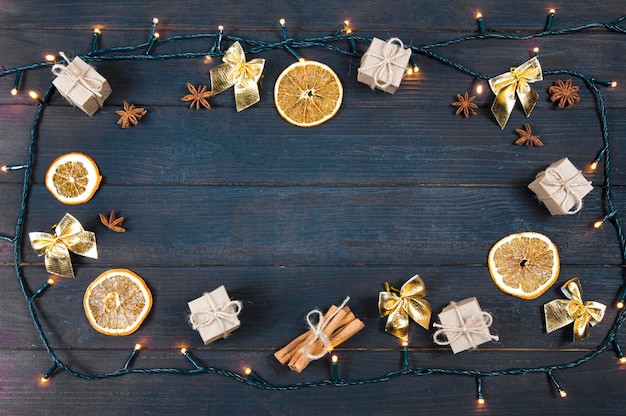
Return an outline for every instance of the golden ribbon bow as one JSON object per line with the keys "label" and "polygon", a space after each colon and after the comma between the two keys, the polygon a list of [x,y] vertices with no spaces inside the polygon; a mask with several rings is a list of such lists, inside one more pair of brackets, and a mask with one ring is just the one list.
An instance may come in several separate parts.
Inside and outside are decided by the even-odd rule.
{"label": "golden ribbon bow", "polygon": [[561,290],[569,300],[561,299],[554,300],[544,305],[546,328],[547,333],[563,327],[573,322],[574,341],[579,341],[585,339],[588,335],[588,330],[589,326],[594,326],[603,319],[606,305],[593,301],[582,302],[582,288],[578,278],[572,278],[563,285]]}
{"label": "golden ribbon bow", "polygon": [[257,83],[261,77],[265,62],[264,59],[256,58],[246,63],[244,50],[239,42],[235,42],[226,52],[222,59],[224,63],[210,70],[212,91],[217,94],[229,88],[234,85],[234,89],[237,111],[239,112],[260,101],[260,97]]}
{"label": "golden ribbon bow", "polygon": [[496,97],[492,105],[491,110],[501,128],[504,128],[515,105],[517,95],[527,117],[529,117],[537,101],[538,97],[538,93],[527,84],[542,80],[542,71],[541,66],[536,56],[529,60],[518,67],[512,67],[509,72],[497,76],[489,79],[489,84]]}
{"label": "golden ribbon bow", "polygon": [[422,298],[426,295],[425,284],[419,275],[415,275],[402,286],[398,294],[390,292],[387,283],[386,285],[387,291],[383,291],[379,292],[379,297],[378,306],[380,317],[388,316],[385,331],[403,340],[407,340],[409,328],[409,317],[426,329],[429,329],[431,314],[431,307],[428,301]]}
{"label": "golden ribbon bow", "polygon": [[79,221],[67,212],[59,223],[54,228],[54,235],[42,232],[33,232],[29,233],[31,244],[38,256],[45,255],[45,265],[48,272],[60,276],[74,278],[74,274],[69,251],[73,252],[80,255],[92,258],[98,258],[95,236],[93,232],[85,231]]}

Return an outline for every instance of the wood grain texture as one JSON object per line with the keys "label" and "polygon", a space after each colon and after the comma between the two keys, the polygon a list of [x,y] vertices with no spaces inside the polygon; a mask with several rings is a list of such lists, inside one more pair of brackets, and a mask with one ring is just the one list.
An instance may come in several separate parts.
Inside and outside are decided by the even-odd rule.
{"label": "wood grain texture", "polygon": [[[93,62],[114,89],[105,106],[90,119],[55,92],[44,113],[37,142],[25,232],[46,231],[68,211],[97,235],[99,260],[73,256],[77,279],[60,279],[34,303],[44,331],[61,360],[89,374],[120,369],[136,342],[144,345],[131,367],[191,367],[178,350],[185,345],[201,363],[240,372],[247,364],[270,383],[287,384],[331,378],[330,363],[325,357],[298,375],[276,361],[272,353],[306,329],[304,317],[313,308],[324,309],[350,295],[350,307],[366,328],[337,349],[341,378],[373,377],[401,368],[400,341],[386,333],[375,303],[385,281],[396,287],[418,272],[425,281],[434,316],[451,301],[473,296],[494,316],[493,330],[501,339],[457,356],[432,342],[433,331],[410,325],[410,365],[417,367],[490,370],[571,362],[595,350],[617,318],[614,304],[624,273],[615,231],[609,224],[596,231],[590,225],[604,214],[604,166],[593,172],[588,167],[603,143],[594,94],[579,81],[581,102],[561,111],[550,102],[547,90],[560,75],[532,85],[541,96],[530,119],[516,107],[506,128],[500,131],[489,110],[494,96],[488,90],[476,99],[479,114],[468,119],[454,115],[456,94],[474,90],[476,79],[423,56],[417,56],[419,75],[405,79],[395,96],[372,90],[355,80],[359,60],[316,48],[299,51],[308,59],[323,61],[336,71],[344,86],[344,100],[337,117],[318,127],[303,130],[283,122],[273,106],[274,80],[294,58],[281,49],[258,54],[266,60],[260,104],[237,114],[231,89],[211,99],[212,110],[192,111],[179,99],[187,93],[185,82],[210,85],[209,68],[201,59]],[[619,414],[626,405],[623,394],[624,373],[610,350],[581,366],[555,374],[569,395],[562,400],[543,374],[484,378],[485,407],[477,407],[475,378],[445,375],[403,377],[383,384],[268,392],[217,376],[136,375],[89,382],[57,371],[45,386],[38,381],[51,364],[32,322],[15,276],[12,245],[0,240],[0,414],[257,414],[262,415],[361,414]],[[72,1],[51,5],[35,0],[5,2],[0,18],[0,64],[8,68],[41,61],[44,53],[63,51],[75,56],[88,53],[93,25],[103,26],[102,48],[144,43],[153,17],[158,17],[161,39],[192,33],[211,33],[221,23],[229,34],[275,42],[281,39],[278,20],[284,18],[293,37],[322,36],[333,32],[347,18],[356,34],[386,38],[396,36],[411,44],[428,44],[476,32],[475,11],[482,11],[488,31],[526,35],[543,29],[549,7],[557,8],[553,29],[615,19],[625,10],[618,0],[593,4],[580,0],[554,2],[481,0],[477,3],[408,1],[333,2],[257,1],[205,4],[194,1]],[[626,209],[626,150],[622,138],[626,130],[623,37],[596,28],[587,32],[521,41],[503,40],[471,41],[436,49],[438,53],[482,74],[497,75],[528,59],[534,46],[540,47],[543,70],[567,69],[620,83],[617,89],[604,89],[611,141],[611,176],[618,219]],[[525,301],[504,294],[493,284],[486,265],[488,249],[502,236],[523,230],[546,233],[558,246],[562,262],[559,282],[538,299]],[[84,288],[101,272],[117,267],[130,268],[145,279],[154,297],[153,310],[138,332],[126,337],[107,337],[91,329],[83,313]],[[578,215],[552,217],[526,187],[540,170],[567,155],[595,186]],[[573,344],[570,327],[546,335],[541,305],[562,295],[558,287],[574,275],[583,281],[584,298],[609,304],[606,316],[585,341]],[[43,185],[46,169],[58,155],[73,151],[85,152],[96,160],[105,179],[89,204],[62,206]],[[187,302],[222,284],[243,303],[242,326],[229,337],[205,346],[187,322]],[[36,104],[25,95],[10,96],[13,77],[0,78],[0,164],[24,163]],[[0,234],[12,236],[19,213],[23,171],[0,173]],[[36,290],[49,276],[26,240],[19,248],[21,265],[29,290]],[[126,100],[149,110],[138,126],[121,130],[115,112]],[[48,67],[22,75],[22,90],[45,91],[52,80]],[[113,210],[126,218],[127,233],[117,235],[101,226],[97,214]],[[512,144],[526,122],[545,144],[543,148],[522,148]],[[202,39],[183,44],[161,43],[155,52],[207,51],[210,41]]]}

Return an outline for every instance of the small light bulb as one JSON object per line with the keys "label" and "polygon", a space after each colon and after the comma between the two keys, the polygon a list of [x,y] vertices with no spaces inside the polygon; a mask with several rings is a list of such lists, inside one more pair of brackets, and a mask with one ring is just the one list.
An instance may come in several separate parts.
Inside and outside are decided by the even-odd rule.
{"label": "small light bulb", "polygon": [[620,361],[618,362],[622,364],[626,363],[626,357],[624,356],[620,357],[619,357],[618,361]]}
{"label": "small light bulb", "polygon": [[478,400],[477,398],[477,403],[480,405],[484,405],[485,403],[485,399],[483,398],[479,398]]}
{"label": "small light bulb", "polygon": [[32,99],[37,100],[39,97],[38,93],[32,90],[28,92],[29,95]]}
{"label": "small light bulb", "polygon": [[617,87],[617,83],[616,81],[612,81],[610,86],[613,88]]}
{"label": "small light bulb", "polygon": [[590,165],[590,169],[592,170],[596,170],[598,163],[596,162],[592,162]]}
{"label": "small light bulb", "polygon": [[482,84],[478,84],[476,87],[476,93],[479,95],[483,93],[483,88]]}
{"label": "small light bulb", "polygon": [[141,349],[141,344],[137,343],[134,347],[135,350],[137,351]]}
{"label": "small light bulb", "polygon": [[249,367],[245,367],[244,370],[244,374],[248,376],[249,375],[252,373],[252,369]]}
{"label": "small light bulb", "polygon": [[11,90],[11,94],[12,96],[16,96],[18,93],[18,92],[17,88],[12,88]]}
{"label": "small light bulb", "polygon": [[622,301],[618,301],[616,304],[616,307],[619,309],[623,309],[624,307],[624,303]]}
{"label": "small light bulb", "polygon": [[599,221],[594,222],[593,227],[597,229],[601,227],[603,223],[601,220],[597,220]]}
{"label": "small light bulb", "polygon": [[404,340],[402,343],[403,348],[404,347],[408,347],[408,341]]}
{"label": "small light bulb", "polygon": [[285,19],[283,18],[282,17],[279,21],[279,24],[284,27],[286,23]]}
{"label": "small light bulb", "polygon": [[157,39],[161,36],[160,35],[157,31],[155,34],[154,32],[154,38]]}
{"label": "small light bulb", "polygon": [[344,23],[347,27],[349,25],[349,21],[347,20],[345,20]]}
{"label": "small light bulb", "polygon": [[152,23],[156,25],[157,23],[158,25],[159,19],[155,17],[156,18],[153,18],[152,22],[154,22]]}
{"label": "small light bulb", "polygon": [[565,398],[567,396],[567,392],[564,390],[560,390],[559,393],[560,397]]}
{"label": "small light bulb", "polygon": [[305,59],[301,57],[300,59],[299,57],[299,62],[305,62]]}
{"label": "small light bulb", "polygon": [[352,32],[352,30],[350,29],[346,29],[346,34],[351,34]]}
{"label": "small light bulb", "polygon": [[338,361],[338,357],[337,355],[333,355],[331,358],[333,364],[336,364]]}
{"label": "small light bulb", "polygon": [[554,15],[556,12],[557,11],[553,8],[549,10],[549,14],[550,14]]}
{"label": "small light bulb", "polygon": [[534,47],[533,49],[533,53],[538,54],[539,52],[539,47]]}
{"label": "small light bulb", "polygon": [[476,12],[476,16],[475,14],[476,19],[479,19],[483,17],[482,13],[480,12]]}
{"label": "small light bulb", "polygon": [[97,27],[95,28],[94,29],[94,33],[97,34],[101,34],[101,30]]}
{"label": "small light bulb", "polygon": [[187,348],[184,347],[180,349],[180,351],[182,354],[186,354],[187,352]]}
{"label": "small light bulb", "polygon": [[54,279],[50,278],[47,280],[47,282],[49,285],[53,285],[55,283]]}
{"label": "small light bulb", "polygon": [[6,165],[2,165],[0,168],[0,171],[5,172],[7,172],[7,168]]}
{"label": "small light bulb", "polygon": [[218,28],[219,31],[223,31],[224,30],[224,26],[223,25],[219,25]]}
{"label": "small light bulb", "polygon": [[205,55],[204,62],[206,64],[211,63],[213,59],[211,56],[207,55],[206,57]]}
{"label": "small light bulb", "polygon": [[43,383],[47,383],[49,380],[50,379],[44,376],[42,376],[40,380],[42,384]]}
{"label": "small light bulb", "polygon": [[45,60],[49,62],[57,61],[56,60],[56,56],[52,54],[49,54],[45,55]]}
{"label": "small light bulb", "polygon": [[413,69],[411,68],[407,68],[406,71],[406,75],[412,75],[413,73]]}

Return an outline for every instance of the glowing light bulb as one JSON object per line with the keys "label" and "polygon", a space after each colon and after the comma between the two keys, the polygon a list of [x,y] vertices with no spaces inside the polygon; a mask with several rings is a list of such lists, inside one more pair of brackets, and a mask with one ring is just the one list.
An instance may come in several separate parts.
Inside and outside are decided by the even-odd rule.
{"label": "glowing light bulb", "polygon": [[56,61],[56,56],[52,54],[48,54],[44,57],[46,61],[51,62]]}
{"label": "glowing light bulb", "polygon": [[155,17],[152,21],[154,25],[158,24],[159,20],[159,19]]}
{"label": "glowing light bulb", "polygon": [[204,62],[206,64],[211,63],[213,59],[212,56],[207,55],[206,57],[205,55]]}
{"label": "glowing light bulb", "polygon": [[40,382],[45,384],[45,382],[46,384],[49,380],[50,379],[44,376],[42,376],[40,380]]}
{"label": "glowing light bulb", "polygon": [[101,35],[101,30],[97,27],[94,28],[94,33],[99,35],[100,33]]}
{"label": "glowing light bulb", "polygon": [[53,285],[55,283],[54,279],[50,278],[47,280],[47,282],[49,285]]}
{"label": "glowing light bulb", "polygon": [[483,398],[479,398],[478,397],[477,402],[480,405],[484,405],[485,403],[485,399]]}
{"label": "glowing light bulb", "polygon": [[613,88],[617,87],[617,82],[615,81],[611,81],[611,85],[609,85]]}
{"label": "glowing light bulb", "polygon": [[593,227],[597,229],[601,227],[603,223],[601,220],[597,220],[599,221],[594,222]]}
{"label": "glowing light bulb", "polygon": [[618,301],[616,304],[616,307],[619,309],[623,309],[624,307],[624,303],[622,301]]}
{"label": "glowing light bulb", "polygon": [[626,363],[626,357],[622,356],[621,358],[620,356],[618,360],[620,364],[622,364]]}
{"label": "glowing light bulb", "polygon": [[12,88],[11,90],[11,94],[12,96],[16,96],[18,92],[17,88]]}
{"label": "glowing light bulb", "polygon": [[134,347],[135,350],[138,351],[141,349],[141,344],[137,343]]}
{"label": "glowing light bulb", "polygon": [[598,163],[596,162],[592,162],[590,165],[590,169],[592,170],[596,170],[597,168]]}
{"label": "glowing light bulb", "polygon": [[350,29],[346,29],[346,33],[348,34],[352,33],[352,30]]}
{"label": "glowing light bulb", "polygon": [[417,66],[413,66],[413,68],[412,68],[414,73],[420,72],[419,71],[419,67]]}
{"label": "glowing light bulb", "polygon": [[252,373],[252,369],[249,367],[245,367],[244,370],[244,374],[248,376]]}
{"label": "glowing light bulb", "polygon": [[180,351],[182,354],[186,354],[187,352],[187,348],[184,347],[180,349]]}
{"label": "glowing light bulb", "polygon": [[155,34],[154,32],[154,38],[157,39],[161,36],[160,35],[157,31]]}
{"label": "glowing light bulb", "polygon": [[7,166],[6,165],[3,165],[0,167],[0,171],[5,172],[9,171],[7,170]]}
{"label": "glowing light bulb", "polygon": [[404,340],[402,343],[402,347],[408,347],[409,343],[408,345],[408,341]]}
{"label": "glowing light bulb", "polygon": [[564,390],[560,390],[559,393],[560,397],[565,398],[567,396],[567,392]]}
{"label": "glowing light bulb", "polygon": [[224,30],[224,26],[223,25],[219,25],[218,28],[219,31],[223,31]]}
{"label": "glowing light bulb", "polygon": [[344,23],[347,27],[349,25],[349,21],[347,20],[345,20]]}
{"label": "glowing light bulb", "polygon": [[283,18],[282,17],[279,21],[279,24],[284,27],[286,23],[285,19]]}
{"label": "glowing light bulb", "polygon": [[31,90],[28,94],[33,100],[37,100],[39,99],[39,95],[36,91]]}
{"label": "glowing light bulb", "polygon": [[476,16],[475,14],[476,19],[481,19],[483,16],[481,12],[476,12]]}
{"label": "glowing light bulb", "polygon": [[556,12],[557,11],[553,8],[549,10],[549,14],[554,15]]}
{"label": "glowing light bulb", "polygon": [[336,364],[338,361],[338,357],[337,355],[333,355],[331,358],[333,364]]}
{"label": "glowing light bulb", "polygon": [[483,93],[483,88],[482,84],[478,84],[476,87],[476,94],[480,95],[481,94]]}
{"label": "glowing light bulb", "polygon": [[305,59],[301,57],[300,59],[299,57],[299,62],[305,62]]}
{"label": "glowing light bulb", "polygon": [[538,54],[539,52],[539,47],[534,47],[533,49],[533,53]]}
{"label": "glowing light bulb", "polygon": [[407,68],[405,73],[407,74],[405,75],[412,75],[413,73],[413,69],[411,68]]}

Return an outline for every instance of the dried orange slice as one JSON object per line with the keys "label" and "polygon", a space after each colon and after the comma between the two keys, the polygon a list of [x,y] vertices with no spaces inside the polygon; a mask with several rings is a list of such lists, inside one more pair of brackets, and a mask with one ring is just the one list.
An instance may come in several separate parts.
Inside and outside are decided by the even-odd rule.
{"label": "dried orange slice", "polygon": [[46,174],[45,181],[47,189],[51,192],[56,199],[65,204],[73,205],[88,202],[92,197],[98,188],[102,177],[101,177],[97,166],[91,157],[81,153],[73,152],[58,157],[50,166]]}
{"label": "dried orange slice", "polygon": [[553,242],[543,234],[532,232],[525,232],[516,234],[512,234],[498,241],[490,250],[488,260],[489,271],[495,284],[504,292],[523,299],[533,299],[541,295],[557,280],[560,269],[560,262],[557,248]]}
{"label": "dried orange slice", "polygon": [[288,66],[279,76],[274,87],[274,98],[276,107],[280,115],[290,123],[302,127],[312,127],[323,123],[333,117],[341,106],[343,94],[343,87],[336,73],[329,67],[319,62],[311,61],[300,61]]}
{"label": "dried orange slice", "polygon": [[137,330],[151,309],[152,303],[151,293],[143,279],[128,269],[111,269],[98,276],[86,289],[83,302],[86,315],[88,320],[95,330],[106,335],[119,336],[129,335]]}

